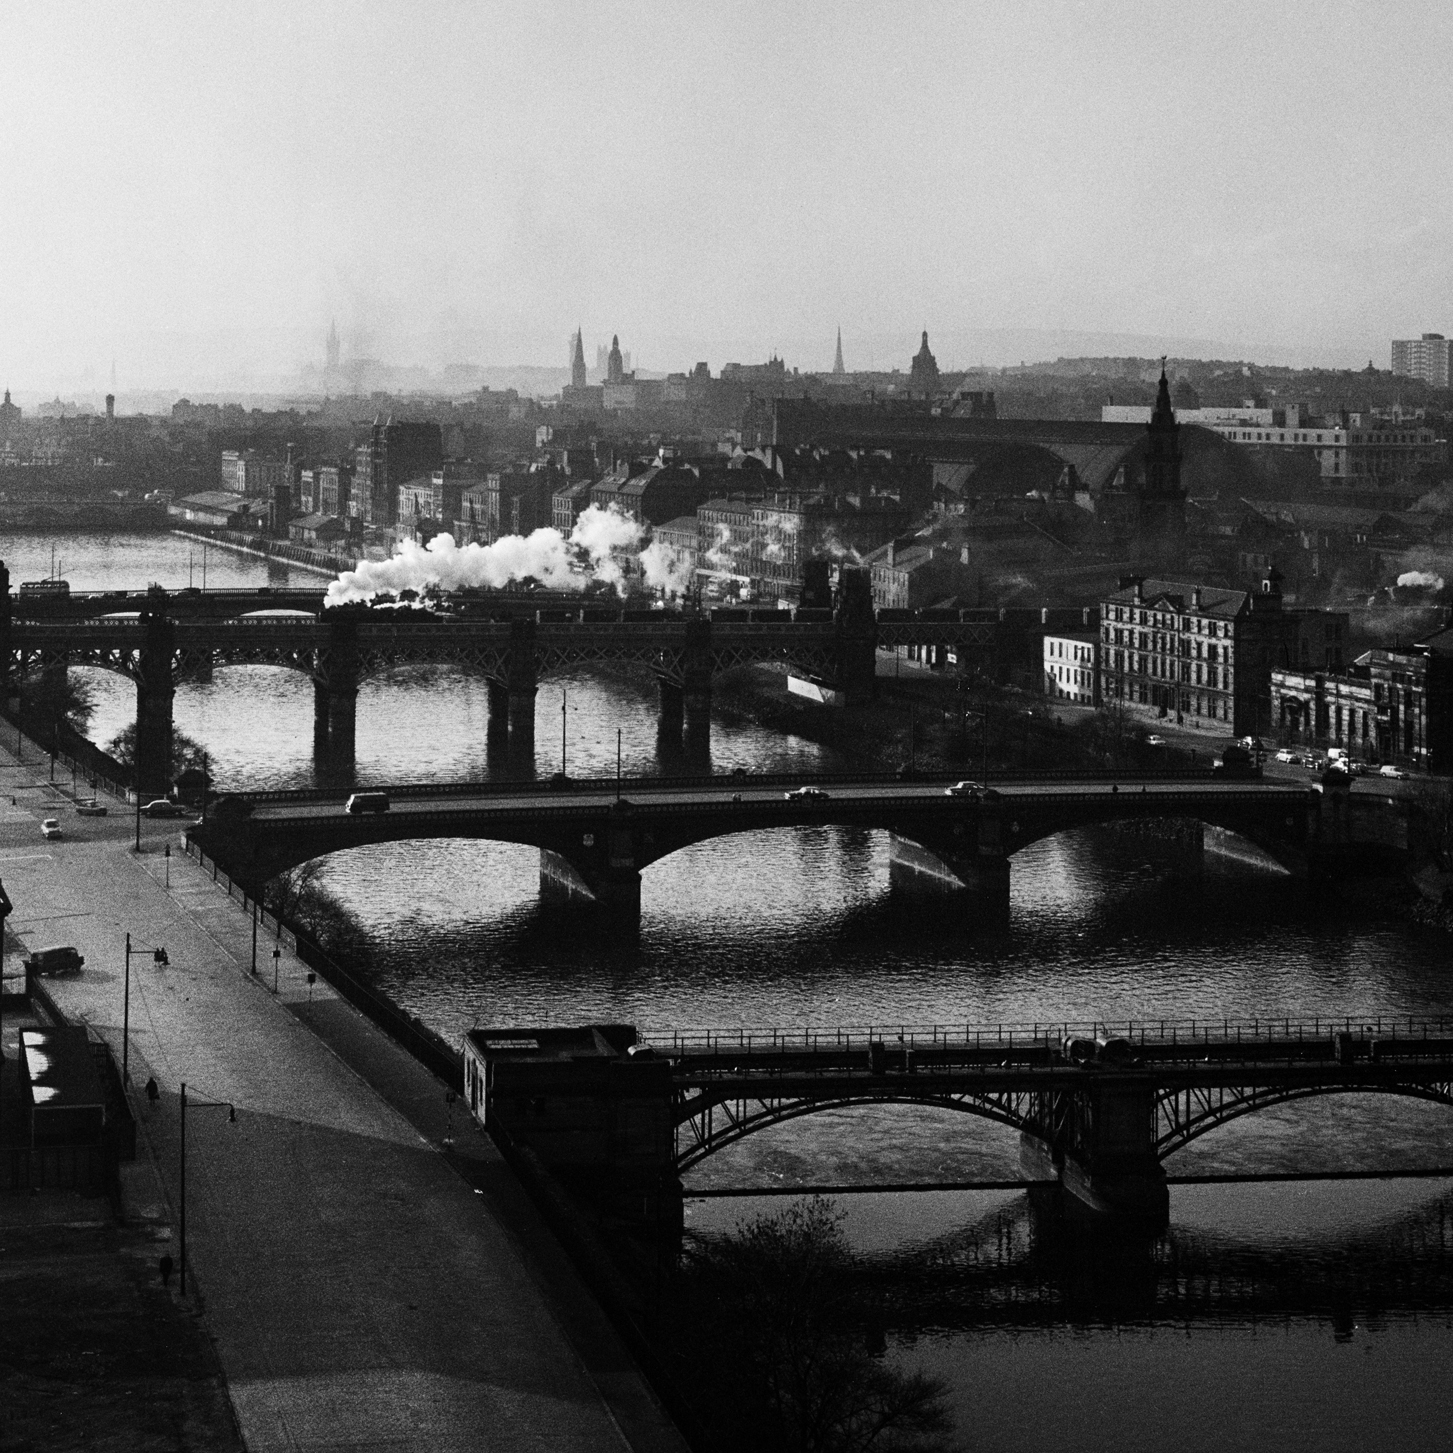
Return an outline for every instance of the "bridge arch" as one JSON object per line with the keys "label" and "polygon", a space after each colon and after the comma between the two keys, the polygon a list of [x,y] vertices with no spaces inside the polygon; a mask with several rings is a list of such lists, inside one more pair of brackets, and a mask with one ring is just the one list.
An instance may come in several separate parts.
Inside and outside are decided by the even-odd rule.
{"label": "bridge arch", "polygon": [[[1361,1094],[1390,1095],[1453,1108],[1453,1082],[1366,1083],[1234,1088],[1221,1092],[1164,1092],[1157,1096],[1157,1157],[1163,1160],[1208,1133],[1235,1120],[1278,1105],[1334,1095]],[[1177,1114],[1177,1101],[1191,1101],[1189,1114]]]}
{"label": "bridge arch", "polygon": [[[679,1101],[673,1116],[677,1141],[676,1168],[678,1174],[694,1168],[706,1158],[760,1131],[810,1115],[835,1109],[890,1105],[914,1106],[971,1115],[1018,1132],[1027,1128],[1029,1122],[996,1096],[967,1093],[956,1095],[930,1094],[912,1095],[892,1086],[884,1086],[882,1091],[851,1096],[837,1095],[776,1101],[751,1097],[742,1104],[756,1107],[733,1114],[728,1101],[695,1099]],[[718,1117],[725,1121],[721,1129],[715,1128]]]}

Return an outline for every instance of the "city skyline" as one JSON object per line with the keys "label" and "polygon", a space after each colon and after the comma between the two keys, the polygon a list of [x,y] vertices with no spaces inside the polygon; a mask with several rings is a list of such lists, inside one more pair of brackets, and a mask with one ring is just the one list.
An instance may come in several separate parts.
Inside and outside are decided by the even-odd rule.
{"label": "city skyline", "polygon": [[[1439,311],[1450,287],[1446,116],[1420,106],[1453,23],[1432,5],[1398,5],[1370,27],[1360,7],[1225,8],[1201,18],[1131,4],[901,11],[891,19],[863,7],[783,18],[750,5],[685,16],[638,7],[608,20],[571,5],[532,15],[441,10],[433,26],[397,5],[370,5],[365,26],[340,9],[259,5],[208,17],[157,4],[126,20],[84,11],[12,16],[0,68],[0,135],[13,204],[0,224],[9,288],[0,361],[13,386],[72,387],[117,365],[123,386],[229,387],[279,378],[316,359],[331,318],[353,354],[436,368],[455,363],[558,366],[559,337],[580,322],[590,337],[621,333],[654,372],[782,355],[804,369],[829,370],[839,323],[853,368],[893,367],[905,339],[927,326],[946,367],[1055,357],[1074,336],[1144,338],[1153,350],[1348,367],[1385,364],[1389,339],[1451,328]],[[366,77],[367,107],[326,77]]]}

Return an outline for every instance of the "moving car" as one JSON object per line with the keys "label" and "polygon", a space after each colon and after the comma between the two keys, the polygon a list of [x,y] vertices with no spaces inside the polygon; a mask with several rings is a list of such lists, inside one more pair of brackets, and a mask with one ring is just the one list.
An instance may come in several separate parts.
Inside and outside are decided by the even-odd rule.
{"label": "moving car", "polygon": [[1284,748],[1277,751],[1275,755],[1275,760],[1280,763],[1285,763],[1292,764],[1299,761],[1299,755],[1289,749]]}
{"label": "moving car", "polygon": [[984,784],[973,780],[962,780],[945,789],[945,795],[978,797],[984,795],[988,790]]}
{"label": "moving car", "polygon": [[41,826],[41,830],[44,838],[48,840],[59,839],[63,837],[63,832],[57,819],[53,818],[43,819]]}
{"label": "moving car", "polygon": [[1149,747],[1162,747],[1166,745],[1166,741],[1163,736],[1156,734],[1150,734],[1146,740]]}
{"label": "moving car", "polygon": [[1392,764],[1384,764],[1378,768],[1378,776],[1399,780],[1405,780],[1408,774],[1402,769]]}
{"label": "moving car", "polygon": [[142,813],[149,818],[175,818],[183,815],[184,809],[181,805],[170,800],[164,798],[153,800],[142,807]]}
{"label": "moving car", "polygon": [[794,800],[803,802],[812,801],[824,801],[829,799],[829,793],[821,788],[810,786],[803,786],[784,792],[784,798],[790,801]]}
{"label": "moving car", "polygon": [[94,798],[77,801],[75,810],[79,816],[107,816],[107,806],[100,803]]}
{"label": "moving car", "polygon": [[389,811],[390,803],[387,793],[378,791],[354,793],[346,800],[346,811],[350,814],[381,813]]}

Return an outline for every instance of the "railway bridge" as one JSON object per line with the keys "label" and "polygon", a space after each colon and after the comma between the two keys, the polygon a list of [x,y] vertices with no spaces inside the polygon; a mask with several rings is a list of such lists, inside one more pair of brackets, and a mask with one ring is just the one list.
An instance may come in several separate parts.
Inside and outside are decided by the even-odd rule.
{"label": "railway bridge", "polygon": [[0,664],[8,693],[22,676],[83,665],[119,673],[136,685],[137,763],[142,795],[160,795],[168,789],[174,689],[185,679],[207,679],[216,668],[262,664],[296,670],[314,682],[314,747],[339,762],[352,763],[359,682],[405,664],[447,665],[482,675],[488,680],[491,732],[505,734],[519,758],[533,755],[535,697],[541,680],[552,672],[582,664],[646,667],[657,677],[663,722],[706,744],[714,679],[737,666],[770,662],[834,687],[854,701],[875,693],[876,649],[910,645],[991,656],[999,633],[996,611],[874,611],[863,574],[848,574],[851,585],[835,609],[678,611],[634,609],[588,601],[535,603],[528,596],[472,602],[463,614],[358,606],[323,610],[321,593],[124,593],[22,601],[10,596],[8,573],[0,563]]}
{"label": "railway bridge", "polygon": [[945,1026],[841,1030],[638,1034],[633,1026],[474,1030],[465,1038],[463,1083],[470,1108],[480,1120],[530,1149],[565,1182],[588,1194],[606,1194],[625,1212],[659,1221],[663,1202],[680,1214],[681,1176],[717,1152],[783,1121],[845,1106],[900,1104],[975,1115],[1019,1133],[1021,1167],[1030,1178],[1057,1184],[1091,1210],[1159,1227],[1166,1221],[1169,1201],[1164,1161],[1196,1139],[1239,1117],[1292,1101],[1343,1094],[1396,1095],[1453,1107],[1453,1022],[1352,1015],[1339,1020],[1164,1021],[1123,1025]]}

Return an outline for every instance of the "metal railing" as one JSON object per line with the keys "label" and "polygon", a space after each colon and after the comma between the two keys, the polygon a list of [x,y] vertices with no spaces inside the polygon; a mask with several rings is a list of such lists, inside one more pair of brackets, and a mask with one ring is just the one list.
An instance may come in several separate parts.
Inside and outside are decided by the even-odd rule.
{"label": "metal railing", "polygon": [[1068,1038],[1122,1038],[1134,1046],[1263,1045],[1328,1042],[1342,1034],[1386,1040],[1453,1040],[1453,1017],[1387,1014],[1302,1017],[1153,1019],[1120,1021],[1103,1020],[1007,1023],[984,1027],[967,1024],[884,1024],[826,1028],[641,1029],[641,1042],[670,1057],[746,1054],[798,1054],[867,1052],[872,1044],[883,1044],[893,1050],[972,1050],[978,1052],[1026,1050],[1061,1044]]}

